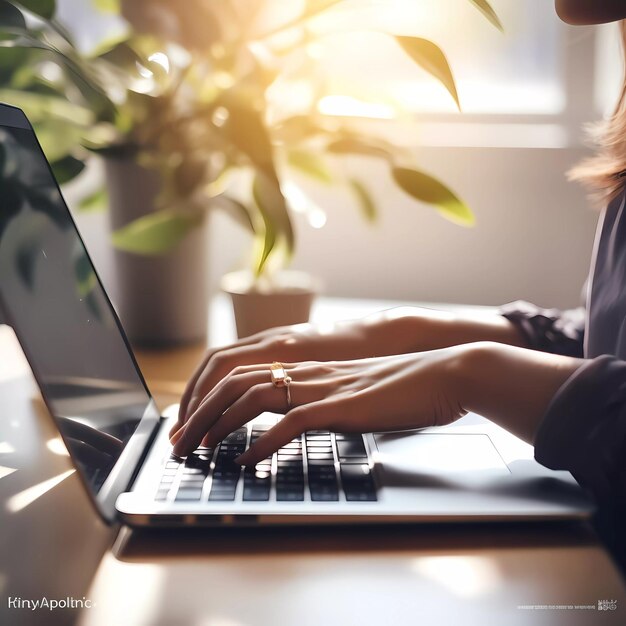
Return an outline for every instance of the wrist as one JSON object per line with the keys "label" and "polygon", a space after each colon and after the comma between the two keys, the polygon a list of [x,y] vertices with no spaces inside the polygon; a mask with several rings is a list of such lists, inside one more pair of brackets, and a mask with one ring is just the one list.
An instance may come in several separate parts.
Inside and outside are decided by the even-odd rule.
{"label": "wrist", "polygon": [[465,411],[481,414],[527,441],[532,443],[538,427],[552,399],[562,385],[582,364],[583,360],[490,342],[479,342],[458,347],[451,359],[450,370],[456,398]]}

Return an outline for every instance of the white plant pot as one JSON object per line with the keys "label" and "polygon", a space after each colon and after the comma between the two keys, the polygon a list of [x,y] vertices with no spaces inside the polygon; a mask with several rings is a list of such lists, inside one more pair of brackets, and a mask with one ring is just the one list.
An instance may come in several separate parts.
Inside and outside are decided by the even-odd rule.
{"label": "white plant pot", "polygon": [[257,283],[249,271],[239,271],[227,274],[223,277],[221,285],[223,290],[230,295],[232,300],[238,337],[242,338],[273,327],[308,322],[313,301],[320,289],[318,281],[305,272],[285,271],[279,272],[273,277],[270,286]]}
{"label": "white plant pot", "polygon": [[[117,285],[117,309],[128,336],[134,344],[149,347],[163,346],[205,341],[207,336],[209,292],[205,228],[199,227],[191,231],[176,248],[169,253],[158,256],[145,256],[114,249],[114,263]],[[106,161],[107,186],[110,198],[110,225],[112,230],[117,230],[132,221],[154,210],[155,200],[160,188],[160,179],[156,172],[144,168],[129,158],[114,159],[109,157]]]}

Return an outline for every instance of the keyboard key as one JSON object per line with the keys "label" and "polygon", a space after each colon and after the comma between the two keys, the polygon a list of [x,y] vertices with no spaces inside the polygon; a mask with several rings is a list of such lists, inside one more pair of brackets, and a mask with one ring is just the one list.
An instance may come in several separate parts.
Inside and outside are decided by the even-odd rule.
{"label": "keyboard key", "polygon": [[227,436],[223,441],[223,443],[230,444],[241,444],[241,443],[245,444],[247,440],[247,430],[244,428],[235,431]]}
{"label": "keyboard key", "polygon": [[320,485],[309,485],[310,492],[312,501],[337,501],[339,498],[337,485],[336,484]]}
{"label": "keyboard key", "polygon": [[229,491],[215,491],[211,490],[209,497],[209,501],[233,501],[235,498],[235,490]]}
{"label": "keyboard key", "polygon": [[304,475],[301,471],[300,473],[295,473],[283,474],[279,473],[276,477],[276,484],[283,483],[295,483],[304,481]]}
{"label": "keyboard key", "polygon": [[329,482],[336,483],[337,481],[337,477],[335,473],[324,473],[320,474],[309,474],[309,484],[325,484]]}
{"label": "keyboard key", "polygon": [[330,440],[326,441],[327,440],[321,441],[316,440],[310,441],[307,440],[307,449],[311,450],[311,449],[316,448],[327,449],[331,449],[332,451],[332,448]]}
{"label": "keyboard key", "polygon": [[345,457],[366,457],[367,455],[363,441],[361,439],[357,441],[356,440],[340,441],[337,442],[338,455],[341,459]]}
{"label": "keyboard key", "polygon": [[304,501],[304,487],[277,487],[276,492],[276,501]]}
{"label": "keyboard key", "polygon": [[291,442],[289,443],[284,445],[280,450],[301,450],[302,448],[302,443],[300,442]]}
{"label": "keyboard key", "polygon": [[175,476],[173,475],[165,475],[161,477],[161,484],[172,483],[174,480]]}
{"label": "keyboard key", "polygon": [[193,475],[195,476],[182,477],[180,484],[181,487],[194,486],[200,486],[200,487],[204,484],[205,480],[205,476],[199,476]]}
{"label": "keyboard key", "polygon": [[180,487],[176,495],[176,501],[180,501],[183,500],[188,501],[192,501],[199,500],[201,496],[202,492],[202,488],[184,488]]}
{"label": "keyboard key", "polygon": [[169,488],[167,489],[159,489],[155,497],[155,500],[160,501],[165,501],[167,498],[169,492]]}
{"label": "keyboard key", "polygon": [[364,490],[346,490],[344,489],[347,501],[377,501],[376,493],[374,488],[369,488]]}
{"label": "keyboard key", "polygon": [[261,486],[255,485],[244,485],[243,498],[244,501],[265,501],[269,500],[270,492],[270,484],[265,485]]}
{"label": "keyboard key", "polygon": [[216,461],[229,459],[233,459],[244,452],[245,448],[244,445],[240,447],[230,447],[222,449],[219,450],[216,458]]}
{"label": "keyboard key", "polygon": [[240,475],[240,468],[235,469],[223,468],[216,468],[212,475],[214,479],[228,478],[237,480]]}
{"label": "keyboard key", "polygon": [[242,467],[238,465],[231,461],[224,461],[222,462],[216,463],[214,473],[221,473],[233,475],[239,476]]}
{"label": "keyboard key", "polygon": [[320,460],[333,461],[334,457],[331,451],[324,453],[309,452],[306,459],[313,460]]}
{"label": "keyboard key", "polygon": [[358,465],[350,464],[341,464],[341,475],[343,481],[360,480],[365,478],[371,475],[371,472],[369,466],[365,464]]}
{"label": "keyboard key", "polygon": [[287,451],[279,451],[277,454],[277,460],[294,460],[301,459],[303,455],[302,450],[289,450]]}
{"label": "keyboard key", "polygon": [[213,477],[211,484],[213,488],[222,489],[235,489],[240,477]]}
{"label": "keyboard key", "polygon": [[359,465],[353,464],[341,464],[341,474],[344,492],[348,501],[376,501],[377,499],[375,486],[369,466],[364,464]]}
{"label": "keyboard key", "polygon": [[278,476],[276,480],[276,486],[297,485],[304,485],[304,476],[291,475],[289,476]]}
{"label": "keyboard key", "polygon": [[187,468],[191,467],[204,468],[210,468],[211,458],[209,457],[202,456],[196,455],[190,455],[185,462],[185,467]]}
{"label": "keyboard key", "polygon": [[302,459],[279,459],[277,462],[277,468],[288,467],[302,467],[303,464]]}
{"label": "keyboard key", "polygon": [[335,466],[331,465],[326,462],[320,462],[316,465],[309,465],[308,472],[309,476],[313,477],[318,476],[322,476],[326,475],[336,477],[336,473]]}
{"label": "keyboard key", "polygon": [[177,468],[181,465],[180,461],[173,461],[171,460],[167,462],[165,466],[166,469],[179,469]]}
{"label": "keyboard key", "polygon": [[334,438],[338,441],[362,441],[362,435],[359,433],[336,433]]}
{"label": "keyboard key", "polygon": [[324,458],[322,459],[308,458],[308,465],[310,471],[313,467],[320,466],[325,467],[330,465],[334,470],[333,459],[331,458],[326,459]]}
{"label": "keyboard key", "polygon": [[204,468],[196,467],[188,467],[186,466],[183,471],[183,476],[198,475],[204,475],[208,474],[209,470],[209,468],[208,467]]}

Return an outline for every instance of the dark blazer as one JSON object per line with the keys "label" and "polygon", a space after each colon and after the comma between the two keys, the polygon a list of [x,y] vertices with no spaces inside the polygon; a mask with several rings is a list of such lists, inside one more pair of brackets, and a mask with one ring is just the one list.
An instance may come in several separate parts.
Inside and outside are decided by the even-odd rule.
{"label": "dark blazer", "polygon": [[549,405],[540,425],[535,442],[535,459],[549,468],[569,470],[582,486],[592,492],[598,506],[595,522],[596,528],[622,568],[626,573],[626,190],[602,212],[598,227],[591,269],[587,287],[586,307],[569,311],[542,309],[525,302],[510,303],[501,309],[501,313],[518,326],[532,348],[549,352],[585,358],[584,363],[561,387]]}

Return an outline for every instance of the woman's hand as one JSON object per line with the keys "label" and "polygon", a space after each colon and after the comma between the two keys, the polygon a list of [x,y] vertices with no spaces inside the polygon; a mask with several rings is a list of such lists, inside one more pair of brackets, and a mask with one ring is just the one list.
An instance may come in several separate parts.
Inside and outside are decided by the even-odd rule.
{"label": "woman's hand", "polygon": [[285,413],[285,418],[261,437],[238,461],[243,464],[253,464],[270,455],[298,435],[307,430],[322,429],[344,432],[370,432],[396,430],[448,424],[470,411],[483,415],[531,443],[550,402],[559,388],[582,364],[584,360],[539,352],[492,342],[479,342],[425,352],[338,362],[306,362],[284,365],[290,377],[291,406],[288,406],[285,390],[270,383],[270,363],[237,367],[214,387],[183,426],[172,437],[175,453],[185,457],[202,442],[212,448],[227,435],[265,411]]}
{"label": "woman's hand", "polygon": [[403,307],[384,311],[360,320],[324,325],[307,324],[271,329],[242,340],[229,346],[208,352],[190,380],[182,397],[177,422],[170,432],[171,436],[182,427],[204,399],[234,367],[269,363],[276,361],[295,363],[306,361],[341,361],[429,350],[481,340],[489,340],[519,345],[523,341],[509,321],[498,315],[478,317],[460,317],[451,313],[416,307]]}
{"label": "woman's hand", "polygon": [[307,430],[318,429],[346,432],[367,432],[405,429],[447,424],[462,416],[464,412],[452,384],[454,365],[461,348],[449,348],[423,353],[389,356],[339,362],[308,362],[285,364],[285,368],[292,380],[290,385],[291,407],[288,406],[286,390],[270,383],[270,363],[237,367],[210,392],[181,429],[173,437],[174,453],[185,457],[201,443],[213,447],[230,433],[265,411],[285,413],[286,417],[260,438],[238,461],[243,464],[253,464],[270,455],[296,436]]}

